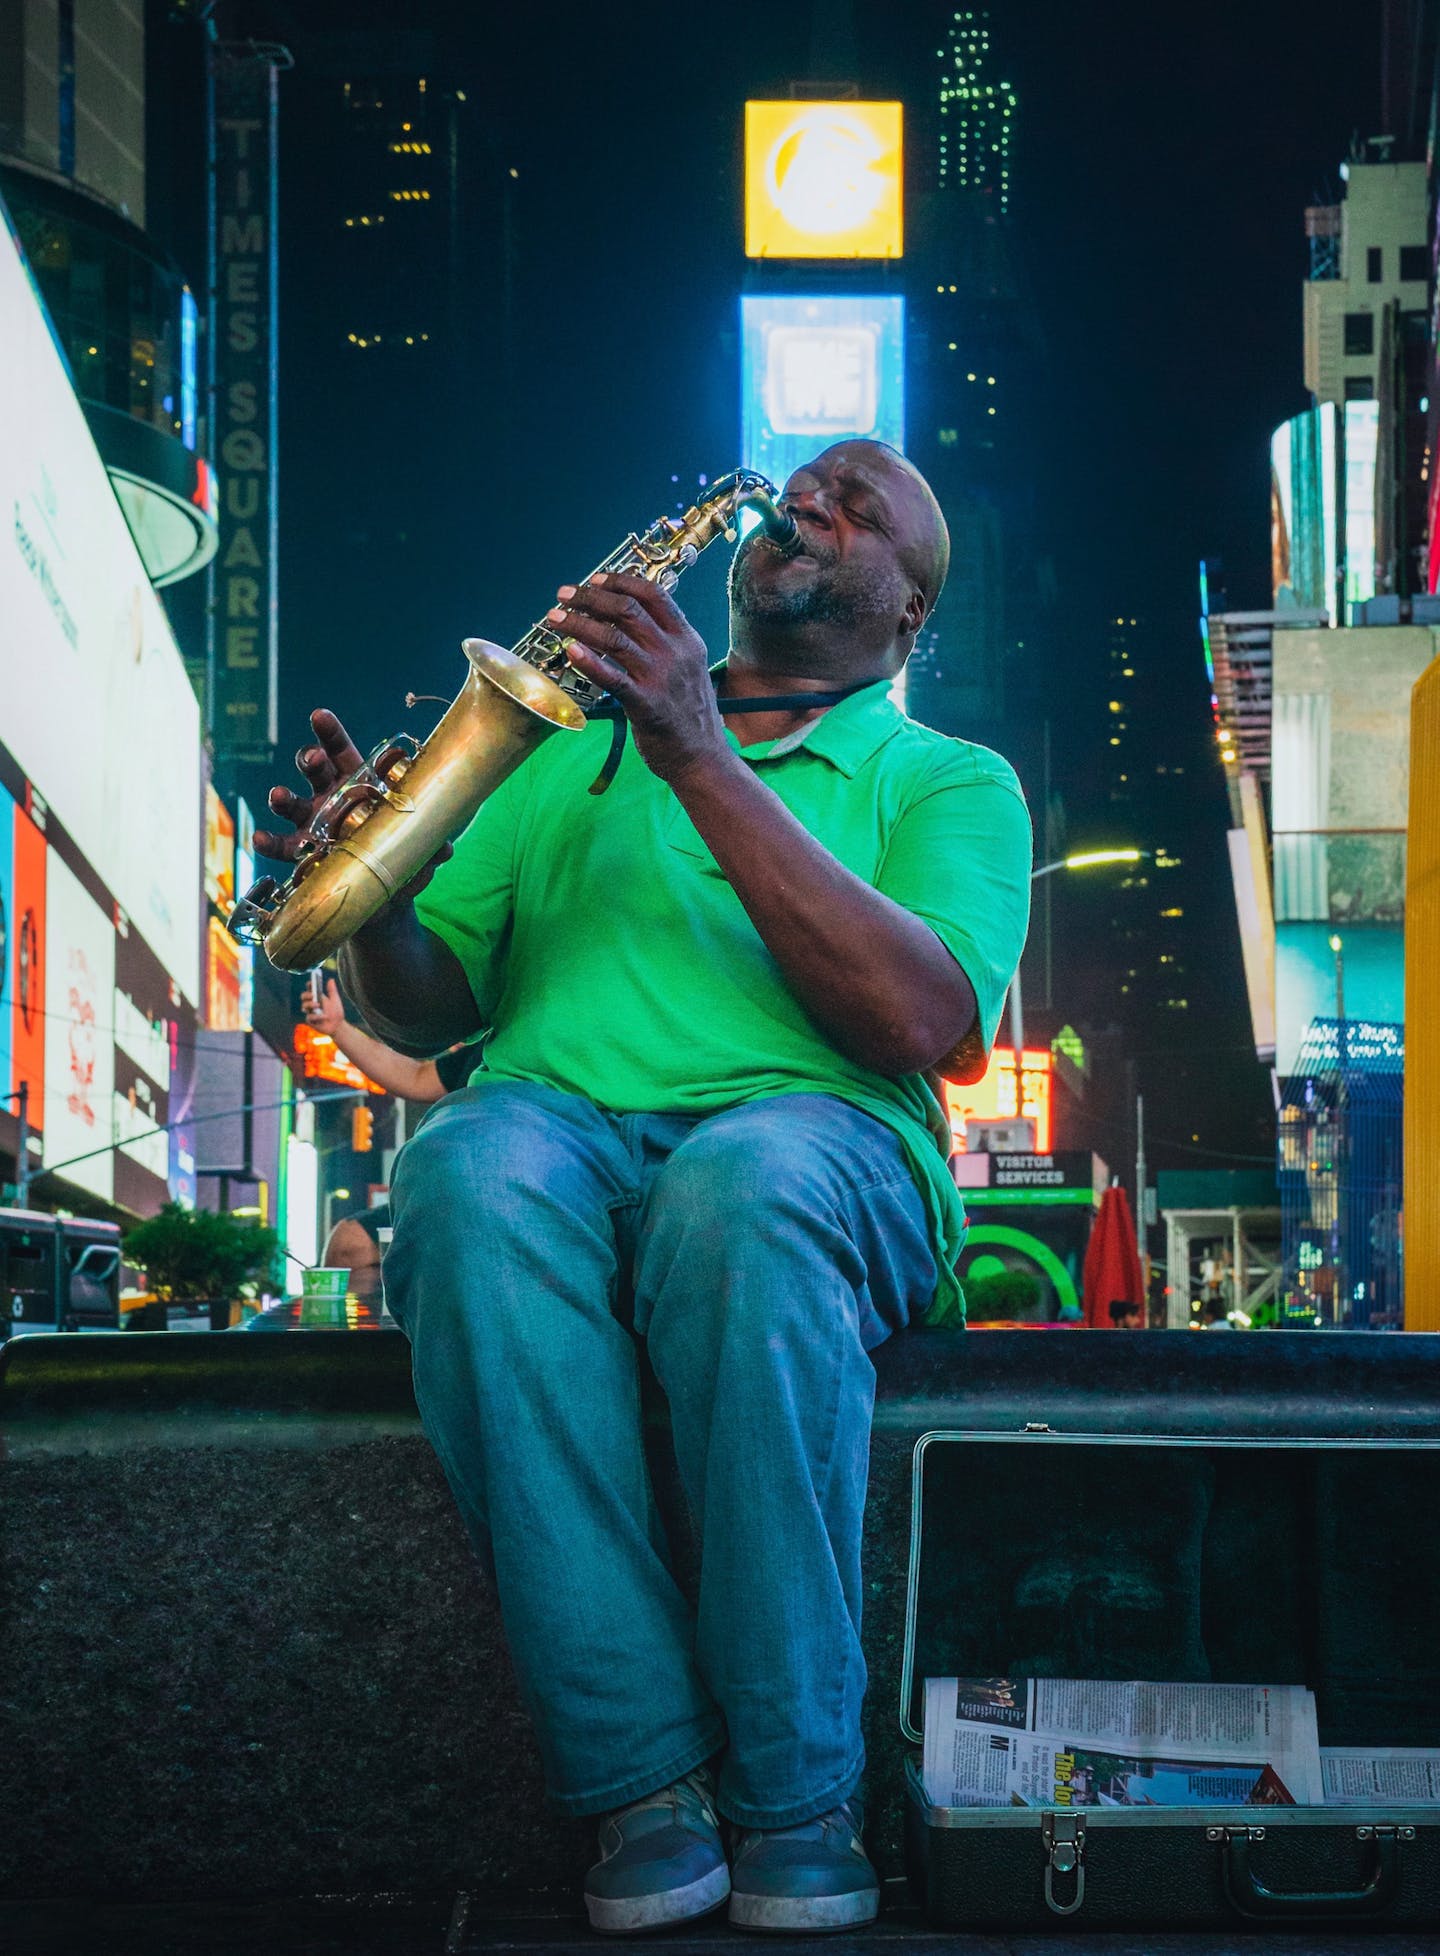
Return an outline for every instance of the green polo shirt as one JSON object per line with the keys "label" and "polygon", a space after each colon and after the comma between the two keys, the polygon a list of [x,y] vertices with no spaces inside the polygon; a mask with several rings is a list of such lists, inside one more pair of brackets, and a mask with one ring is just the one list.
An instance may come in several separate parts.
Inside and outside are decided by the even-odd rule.
{"label": "green polo shirt", "polygon": [[[597,722],[580,733],[557,732],[488,799],[417,903],[419,918],[459,956],[487,1031],[478,1073],[556,1086],[612,1111],[710,1113],[754,1099],[804,1091],[835,1094],[871,1114],[898,1134],[927,1207],[942,1277],[931,1317],[955,1322],[964,1311],[954,1264],[964,1239],[965,1211],[947,1165],[951,1137],[944,1112],[924,1076],[885,1077],[844,1057],[808,1018],[678,799],[628,744],[616,778],[601,796],[588,794],[609,748],[610,726]],[[965,1077],[980,1078],[1027,928],[1031,842],[1028,814],[1013,769],[991,750],[938,734],[904,717],[879,681],[829,710],[795,737],[736,749],[811,833],[847,868],[929,924],[969,977],[980,1008],[966,1051]]]}

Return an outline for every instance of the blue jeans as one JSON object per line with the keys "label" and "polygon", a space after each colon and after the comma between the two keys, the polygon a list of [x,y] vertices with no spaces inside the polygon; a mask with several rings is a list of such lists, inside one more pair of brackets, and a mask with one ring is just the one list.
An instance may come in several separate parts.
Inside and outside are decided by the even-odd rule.
{"label": "blue jeans", "polygon": [[[383,1263],[387,1303],[410,1338],[419,1411],[470,1532],[493,1573],[520,1685],[536,1725],[549,1789],[562,1812],[593,1815],[639,1799],[721,1752],[719,1806],[733,1821],[759,1827],[792,1825],[832,1808],[853,1791],[863,1769],[860,1545],[875,1374],[867,1353],[931,1300],[936,1274],[923,1205],[894,1134],[837,1098],[807,1093],[744,1104],[707,1117],[606,1113],[583,1099],[535,1084],[483,1080],[438,1102],[399,1157],[392,1183],[393,1240]],[[699,1605],[688,1603],[670,1569],[642,1448],[639,1338],[669,1402],[678,1466],[701,1542]]]}

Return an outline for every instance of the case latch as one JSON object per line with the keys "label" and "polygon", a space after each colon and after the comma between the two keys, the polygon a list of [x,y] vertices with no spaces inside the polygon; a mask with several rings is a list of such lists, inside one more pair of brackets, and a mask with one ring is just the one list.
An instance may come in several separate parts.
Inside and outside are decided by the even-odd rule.
{"label": "case latch", "polygon": [[[1084,1896],[1085,1874],[1083,1861],[1085,1824],[1082,1815],[1074,1813],[1046,1813],[1042,1818],[1042,1838],[1046,1853],[1044,1892],[1047,1905],[1055,1914],[1070,1915],[1080,1908]],[[1060,1899],[1055,1890],[1058,1876],[1063,1894],[1073,1883],[1073,1893],[1068,1901]]]}

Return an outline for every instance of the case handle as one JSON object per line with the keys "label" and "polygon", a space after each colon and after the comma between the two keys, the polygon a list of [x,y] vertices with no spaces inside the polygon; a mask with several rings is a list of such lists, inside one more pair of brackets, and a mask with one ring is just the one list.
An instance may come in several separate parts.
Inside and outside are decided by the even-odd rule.
{"label": "case handle", "polygon": [[1251,1843],[1265,1838],[1264,1828],[1224,1829],[1222,1836],[1222,1874],[1227,1899],[1240,1915],[1255,1918],[1374,1915],[1389,1909],[1397,1894],[1400,1879],[1399,1838],[1414,1838],[1414,1830],[1379,1826],[1357,1828],[1356,1837],[1373,1843],[1373,1869],[1367,1882],[1358,1889],[1325,1891],[1283,1891],[1270,1888],[1258,1877],[1251,1860]]}

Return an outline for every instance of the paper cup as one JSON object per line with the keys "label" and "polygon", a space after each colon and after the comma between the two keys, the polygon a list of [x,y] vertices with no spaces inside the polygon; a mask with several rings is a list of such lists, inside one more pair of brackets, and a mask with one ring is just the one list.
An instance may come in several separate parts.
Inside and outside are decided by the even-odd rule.
{"label": "paper cup", "polygon": [[302,1299],[299,1323],[302,1327],[348,1329],[346,1300],[352,1274],[348,1267],[316,1267],[302,1272]]}

